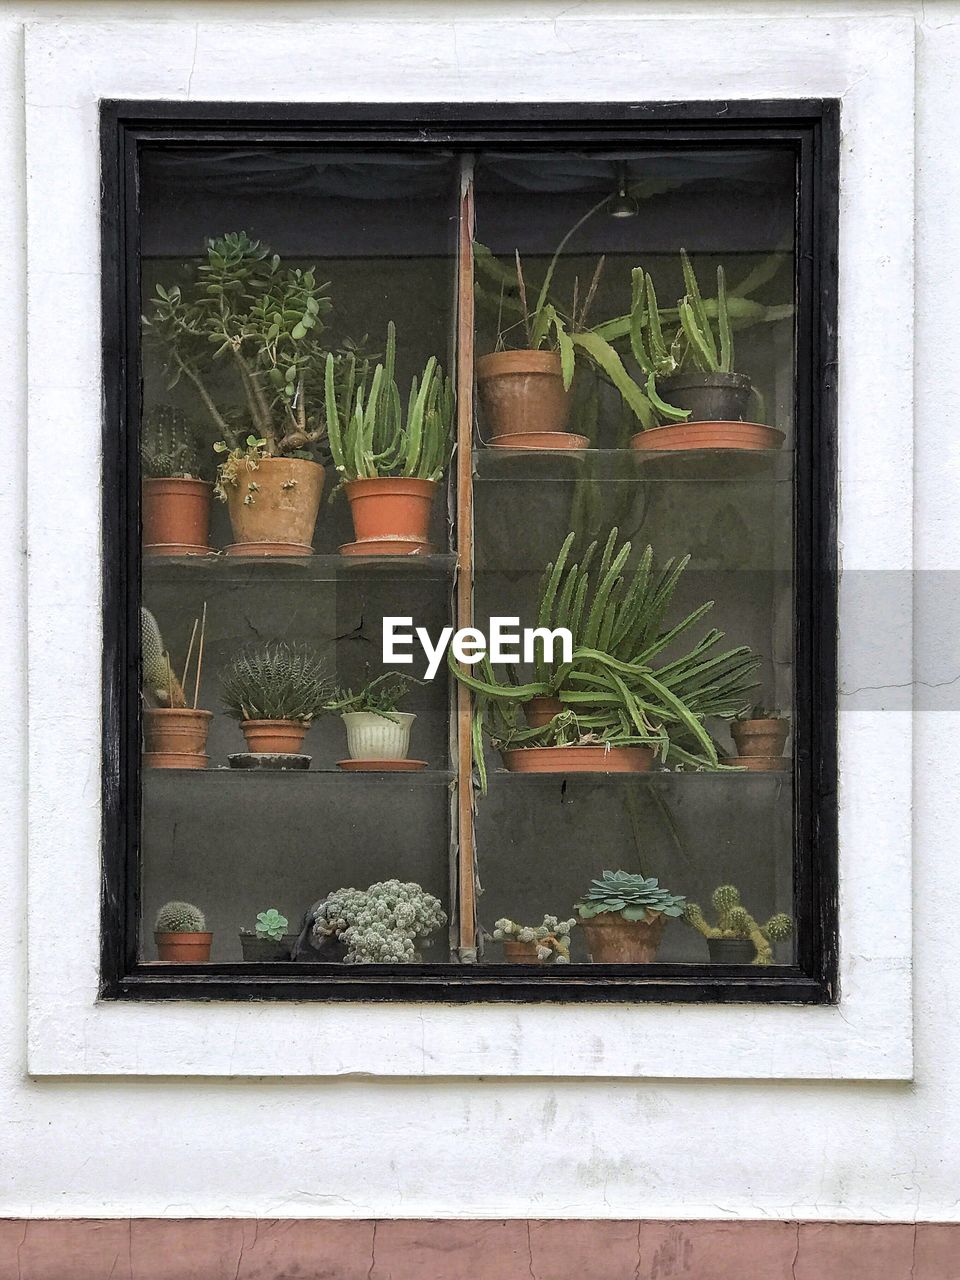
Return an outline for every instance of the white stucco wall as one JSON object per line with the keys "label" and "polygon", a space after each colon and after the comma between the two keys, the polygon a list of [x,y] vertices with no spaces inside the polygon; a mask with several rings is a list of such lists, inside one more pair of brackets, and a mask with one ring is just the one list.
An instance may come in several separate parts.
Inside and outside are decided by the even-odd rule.
{"label": "white stucco wall", "polygon": [[[24,743],[10,731],[0,742],[0,882],[6,886],[7,913],[0,940],[0,1215],[521,1216],[959,1218],[960,1087],[955,1067],[958,979],[951,974],[957,836],[960,813],[951,746],[960,726],[957,630],[949,626],[951,572],[960,557],[960,517],[957,513],[960,399],[956,376],[960,161],[954,142],[960,73],[960,3],[815,5],[807,1],[796,14],[916,18],[917,27],[917,265],[915,525],[916,602],[918,695],[914,725],[915,1078],[912,1083],[750,1081],[458,1079],[31,1079],[26,1075],[26,856]],[[0,349],[0,389],[8,445],[0,501],[0,646],[7,657],[9,726],[25,720],[24,603],[25,240],[22,23],[62,16],[70,22],[136,17],[175,21],[357,18],[353,47],[369,51],[360,73],[368,81],[395,49],[415,68],[415,38],[386,40],[382,23],[396,17],[496,16],[514,6],[468,0],[451,3],[183,4],[0,5],[0,173],[0,264],[7,321]],[[764,46],[764,17],[792,12],[789,3],[665,3],[641,7],[683,21],[734,15],[755,25],[758,51]],[[539,57],[571,56],[570,4],[524,4]],[[572,7],[580,24],[636,13],[639,6],[586,1]],[[57,445],[70,422],[51,421],[51,477],[69,472],[69,454]],[[873,335],[898,366],[906,359],[903,329]],[[55,939],[70,935],[72,903],[68,899],[47,925]],[[71,770],[71,707],[63,707],[63,770]],[[891,710],[889,751],[896,751],[899,715]],[[53,205],[41,230],[48,243],[59,211]],[[524,1137],[532,1147],[522,1168],[516,1158]],[[638,74],[638,67],[611,68],[610,76]],[[884,886],[862,880],[882,903]],[[200,42],[192,70],[203,76]]]}

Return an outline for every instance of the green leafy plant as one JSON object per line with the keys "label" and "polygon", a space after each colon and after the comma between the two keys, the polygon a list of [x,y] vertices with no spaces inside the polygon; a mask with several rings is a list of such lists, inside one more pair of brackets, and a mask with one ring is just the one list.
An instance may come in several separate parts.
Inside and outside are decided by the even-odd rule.
{"label": "green leafy plant", "polygon": [[790,719],[788,714],[780,709],[769,707],[761,703],[756,703],[744,709],[735,719],[743,721],[769,719],[782,720]]}
{"label": "green leafy plant", "polygon": [[452,383],[445,375],[434,357],[429,358],[419,378],[413,378],[405,412],[395,378],[396,330],[391,321],[388,327],[384,362],[376,365],[367,391],[365,384],[357,385],[349,396],[338,391],[336,362],[333,354],[327,357],[325,376],[327,426],[331,453],[342,480],[398,476],[439,481],[449,457],[455,398]]}
{"label": "green leafy plant", "polygon": [[201,468],[198,445],[195,433],[188,427],[185,415],[170,405],[156,406],[145,417],[142,431],[141,452],[144,476],[148,478],[200,478]]}
{"label": "green leafy plant", "polygon": [[248,648],[238,653],[221,673],[222,700],[228,714],[239,720],[283,720],[309,723],[326,709],[332,692],[332,685],[324,660],[319,653],[307,646],[276,642]]}
{"label": "green leafy plant", "polygon": [[786,913],[776,913],[762,927],[742,904],[739,890],[734,885],[720,885],[714,890],[711,900],[716,917],[716,924],[709,925],[700,906],[695,903],[687,903],[683,914],[685,921],[708,939],[742,939],[751,941],[755,950],[754,965],[765,966],[773,962],[772,943],[784,940],[790,936],[794,924]]}
{"label": "green leafy plant", "polygon": [[601,878],[592,881],[588,890],[574,906],[582,919],[589,919],[604,913],[617,913],[626,920],[650,922],[658,913],[676,919],[684,914],[685,898],[670,893],[660,886],[657,879],[620,871],[605,870]]}
{"label": "green leafy plant", "polygon": [[155,933],[201,933],[206,931],[206,923],[204,913],[197,907],[192,904],[180,901],[169,901],[159,909],[155,922]]}
{"label": "green leafy plant", "polygon": [[[333,351],[322,340],[324,321],[332,309],[328,282],[319,281],[315,268],[287,268],[268,246],[240,231],[208,241],[206,258],[183,284],[157,285],[149,315],[142,322],[164,352],[170,388],[185,378],[200,399],[221,438],[218,451],[243,458],[253,449],[254,457],[302,454],[320,441],[325,433],[323,382],[328,356],[334,363],[338,393],[350,404],[356,386],[364,381],[369,361],[360,347],[347,343]],[[218,403],[214,378],[224,368],[233,373],[234,394],[230,406]],[[243,406],[239,427],[235,420],[235,402]]]}
{"label": "green leafy plant", "polygon": [[394,672],[386,672],[366,683],[357,690],[338,687],[327,705],[327,710],[341,712],[370,712],[391,719],[410,690],[412,679]]}
{"label": "green leafy plant", "polygon": [[[548,662],[543,641],[537,643],[532,680],[522,680],[512,667],[501,680],[487,658],[481,661],[478,676],[461,666],[448,651],[450,670],[475,694],[474,749],[483,789],[486,783],[481,736],[484,727],[496,746],[512,747],[579,744],[646,745],[654,747],[665,762],[714,769],[720,767],[716,745],[703,723],[707,717],[732,718],[744,708],[760,660],[745,645],[721,651],[722,632],[711,628],[685,653],[669,658],[661,655],[704,617],[714,602],[706,602],[671,626],[664,619],[689,557],[669,561],[657,572],[651,547],[645,549],[632,572],[627,572],[631,543],[618,544],[618,531],[614,527],[597,559],[599,543],[592,542],[581,559],[570,563],[575,534],[568,535],[555,561],[547,566],[540,587],[536,626],[550,631],[565,626],[572,636],[572,661]],[[564,710],[546,726],[534,729],[522,726],[521,704],[539,695],[558,698]]]}
{"label": "green leafy plant", "polygon": [[570,963],[570,932],[576,924],[576,919],[562,920],[555,916],[545,914],[541,926],[525,926],[505,918],[496,920],[493,936],[496,941],[512,941],[535,944],[537,957],[542,962],[552,961],[558,964]]}
{"label": "green leafy plant", "polygon": [[256,918],[255,935],[259,938],[269,939],[275,941],[282,941],[289,923],[288,919],[274,908],[258,913]]}
{"label": "green leafy plant", "polygon": [[415,942],[426,938],[445,924],[447,919],[439,900],[416,883],[393,879],[371,885],[365,890],[350,888],[338,889],[314,908],[313,943],[319,948],[334,935],[346,946],[345,961],[349,963],[381,963],[414,962],[417,958]]}

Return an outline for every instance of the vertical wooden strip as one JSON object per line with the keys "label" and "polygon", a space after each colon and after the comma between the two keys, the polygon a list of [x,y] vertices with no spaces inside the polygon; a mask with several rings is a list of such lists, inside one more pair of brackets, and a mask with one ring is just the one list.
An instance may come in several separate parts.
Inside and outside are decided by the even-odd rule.
{"label": "vertical wooden strip", "polygon": [[[456,469],[458,568],[456,610],[458,629],[473,625],[474,532],[472,454],[473,439],[474,337],[474,273],[473,256],[474,210],[472,165],[465,161],[461,179],[458,243],[457,365],[457,436]],[[473,809],[472,700],[469,690],[458,682],[456,703],[458,760],[457,801],[459,847],[458,875],[459,939],[460,960],[470,963],[476,959],[476,887]]]}

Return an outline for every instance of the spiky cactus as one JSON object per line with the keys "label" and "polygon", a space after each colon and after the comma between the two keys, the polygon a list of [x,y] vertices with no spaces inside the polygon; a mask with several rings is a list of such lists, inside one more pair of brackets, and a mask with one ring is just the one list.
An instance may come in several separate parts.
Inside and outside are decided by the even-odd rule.
{"label": "spiky cactus", "polygon": [[141,450],[144,476],[151,478],[200,478],[200,460],[196,440],[182,412],[170,406],[157,406],[144,420]]}
{"label": "spiky cactus", "polygon": [[192,904],[180,901],[170,901],[163,905],[158,912],[155,923],[155,933],[201,933],[206,931],[206,923],[204,913],[197,907]]}
{"label": "spiky cactus", "polygon": [[221,673],[223,703],[229,715],[239,720],[281,720],[310,722],[325,710],[333,690],[324,660],[319,653],[307,646],[276,642],[241,650]]}
{"label": "spiky cactus", "polygon": [[181,685],[173,672],[169,656],[165,649],[157,621],[149,610],[141,606],[141,633],[142,687],[145,695],[160,707],[186,707],[186,699]]}
{"label": "spiky cactus", "polygon": [[561,920],[555,916],[545,915],[541,926],[524,926],[506,918],[498,919],[495,923],[493,938],[498,941],[512,941],[535,944],[537,957],[542,963],[553,959],[556,964],[570,963],[570,931],[577,923],[575,919]]}
{"label": "spiky cactus", "polygon": [[763,966],[773,963],[772,942],[785,940],[792,932],[793,922],[786,913],[777,913],[762,927],[741,903],[739,890],[730,884],[717,886],[710,898],[717,917],[717,925],[710,925],[698,904],[688,902],[683,913],[684,921],[708,939],[742,939],[751,941],[755,950],[754,964]]}

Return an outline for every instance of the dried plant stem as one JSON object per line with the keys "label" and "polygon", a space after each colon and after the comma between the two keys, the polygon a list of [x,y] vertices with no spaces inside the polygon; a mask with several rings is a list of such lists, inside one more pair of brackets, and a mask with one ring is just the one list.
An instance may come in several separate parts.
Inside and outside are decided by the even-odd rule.
{"label": "dried plant stem", "polygon": [[206,601],[204,601],[202,610],[198,650],[193,708],[197,708],[203,656],[207,607]]}
{"label": "dried plant stem", "polygon": [[189,643],[181,680],[181,684],[185,690],[187,686],[187,677],[194,645],[197,633],[198,624],[199,620],[195,618]]}

